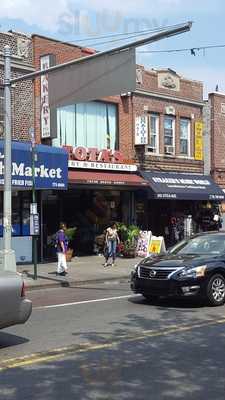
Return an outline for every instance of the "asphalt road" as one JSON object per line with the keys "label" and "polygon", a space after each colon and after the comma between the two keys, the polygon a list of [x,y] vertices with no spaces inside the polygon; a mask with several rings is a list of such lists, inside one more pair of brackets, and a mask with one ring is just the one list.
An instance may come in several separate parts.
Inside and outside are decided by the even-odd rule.
{"label": "asphalt road", "polygon": [[225,333],[225,306],[214,308],[205,307],[189,301],[171,301],[161,300],[154,304],[148,304],[141,296],[131,296],[128,283],[114,282],[114,283],[80,287],[62,288],[30,292],[34,307],[31,319],[26,325],[14,327],[0,332],[0,399],[8,400],[21,399],[68,400],[73,399],[80,400],[166,400],[170,399],[195,400],[225,400],[225,370],[224,355]]}

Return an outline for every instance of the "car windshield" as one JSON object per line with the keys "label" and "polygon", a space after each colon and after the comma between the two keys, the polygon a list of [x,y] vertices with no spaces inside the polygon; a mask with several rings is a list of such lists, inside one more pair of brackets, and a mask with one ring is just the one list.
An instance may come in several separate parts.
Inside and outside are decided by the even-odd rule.
{"label": "car windshield", "polygon": [[225,252],[225,235],[217,234],[211,234],[207,235],[204,235],[193,238],[189,240],[183,241],[179,243],[170,250],[170,254],[180,254],[180,255],[184,254],[189,255],[187,254],[194,255],[219,255]]}

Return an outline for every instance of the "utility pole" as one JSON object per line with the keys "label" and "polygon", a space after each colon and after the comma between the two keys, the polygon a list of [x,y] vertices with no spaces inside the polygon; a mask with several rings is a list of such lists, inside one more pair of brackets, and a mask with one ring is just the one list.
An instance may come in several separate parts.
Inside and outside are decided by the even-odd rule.
{"label": "utility pole", "polygon": [[5,123],[4,148],[4,190],[3,213],[3,249],[0,253],[0,260],[2,257],[2,266],[4,270],[9,270],[16,271],[16,262],[15,253],[12,249],[12,179],[12,166],[11,143],[11,75],[11,49],[9,46],[5,46],[4,51],[5,62],[4,63],[4,101]]}

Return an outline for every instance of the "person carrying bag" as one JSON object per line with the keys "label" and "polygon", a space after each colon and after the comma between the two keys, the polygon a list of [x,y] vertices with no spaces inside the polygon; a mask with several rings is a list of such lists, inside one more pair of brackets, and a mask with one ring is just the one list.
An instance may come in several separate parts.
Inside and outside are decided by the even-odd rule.
{"label": "person carrying bag", "polygon": [[114,222],[112,222],[106,231],[105,245],[105,249],[104,253],[105,257],[105,262],[104,266],[106,267],[109,265],[108,262],[108,261],[111,256],[112,260],[112,267],[113,267],[115,263],[116,255],[117,244],[121,243],[120,242],[120,241],[117,230],[116,225]]}

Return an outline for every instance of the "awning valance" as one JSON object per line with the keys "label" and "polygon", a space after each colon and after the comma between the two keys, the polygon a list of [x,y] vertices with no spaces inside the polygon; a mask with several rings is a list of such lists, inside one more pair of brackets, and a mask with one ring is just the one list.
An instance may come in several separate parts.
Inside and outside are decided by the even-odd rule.
{"label": "awning valance", "polygon": [[225,199],[225,194],[222,190],[213,180],[211,176],[202,175],[196,174],[192,174],[163,172],[141,171],[142,176],[149,184],[151,191],[151,197],[158,199],[166,199],[189,200],[216,200],[220,201]]}
{"label": "awning valance", "polygon": [[69,170],[68,174],[68,178],[69,184],[74,184],[72,183],[79,184],[102,185],[125,186],[137,186],[144,187],[148,186],[148,182],[147,182],[141,177],[135,174],[115,173],[107,172],[85,171],[75,171]]}

